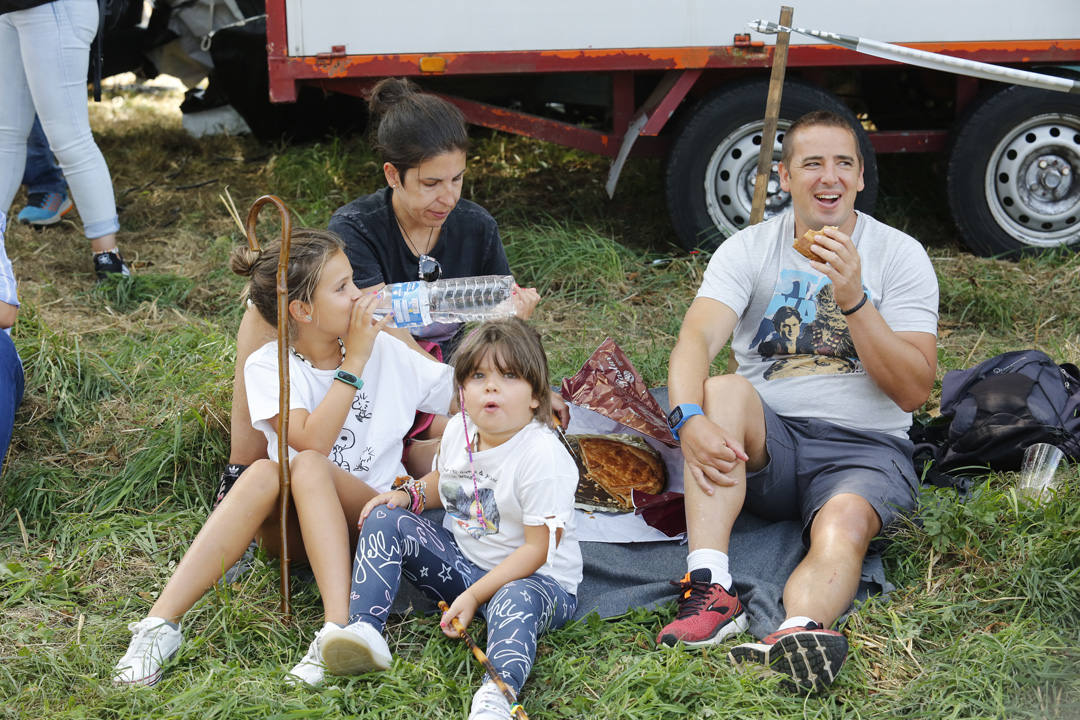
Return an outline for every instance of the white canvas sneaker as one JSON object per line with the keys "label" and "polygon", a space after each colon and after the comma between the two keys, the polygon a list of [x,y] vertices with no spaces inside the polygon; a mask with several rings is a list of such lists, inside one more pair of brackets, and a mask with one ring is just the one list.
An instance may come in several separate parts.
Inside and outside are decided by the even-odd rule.
{"label": "white canvas sneaker", "polygon": [[317,687],[322,683],[326,670],[320,648],[320,644],[324,634],[332,629],[341,629],[336,623],[326,622],[322,628],[317,632],[302,660],[290,670],[285,679],[286,683],[290,685],[298,685],[302,683],[312,687]]}
{"label": "white canvas sneaker", "polygon": [[389,668],[392,658],[388,647],[380,632],[373,626],[366,622],[359,621],[342,628],[335,627],[325,630],[322,635],[321,654],[328,672],[335,675],[354,675]]}
{"label": "white canvas sneaker", "polygon": [[180,630],[169,625],[165,619],[157,617],[148,617],[138,622],[129,624],[128,628],[133,634],[127,650],[115,666],[112,679],[115,685],[139,685],[152,686],[158,682],[162,674],[162,665],[176,654],[182,642],[182,634]]}
{"label": "white canvas sneaker", "polygon": [[468,720],[508,720],[511,716],[511,707],[509,702],[494,682],[485,682],[474,695]]}

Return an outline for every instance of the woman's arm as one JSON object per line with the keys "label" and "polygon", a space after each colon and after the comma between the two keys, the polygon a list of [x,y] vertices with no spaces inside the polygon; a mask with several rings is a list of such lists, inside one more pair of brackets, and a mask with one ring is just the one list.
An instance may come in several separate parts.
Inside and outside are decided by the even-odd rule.
{"label": "woman's arm", "polygon": [[[453,629],[451,619],[456,617],[465,628],[469,625],[478,607],[489,600],[499,589],[512,581],[530,576],[544,565],[548,553],[549,531],[545,525],[524,525],[524,544],[513,552],[458,596],[440,620],[442,631],[449,637],[458,637],[457,631]],[[562,529],[556,532],[556,546],[561,541]]]}

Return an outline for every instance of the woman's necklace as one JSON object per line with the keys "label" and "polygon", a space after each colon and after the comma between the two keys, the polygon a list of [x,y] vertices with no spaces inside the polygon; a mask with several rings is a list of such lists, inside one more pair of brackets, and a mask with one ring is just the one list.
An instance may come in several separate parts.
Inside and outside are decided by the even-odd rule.
{"label": "woman's necklace", "polygon": [[[315,365],[299,352],[292,346],[290,347],[291,352],[300,360],[315,368]],[[337,338],[341,355],[342,361],[344,360],[346,353],[344,344],[341,338]]]}
{"label": "woman's necklace", "polygon": [[[421,253],[412,242],[409,234],[400,220],[395,210],[392,210],[396,221],[411,252],[418,258],[423,257],[427,252]],[[427,241],[426,250],[431,250],[431,240],[434,230],[434,226],[429,229],[429,235]]]}

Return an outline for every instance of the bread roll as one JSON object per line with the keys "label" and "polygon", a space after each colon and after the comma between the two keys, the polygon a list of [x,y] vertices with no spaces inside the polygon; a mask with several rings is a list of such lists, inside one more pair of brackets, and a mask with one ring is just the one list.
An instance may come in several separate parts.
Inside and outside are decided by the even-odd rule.
{"label": "bread roll", "polygon": [[821,258],[810,249],[815,243],[815,238],[820,234],[824,234],[823,231],[828,228],[836,230],[838,226],[825,226],[820,230],[809,229],[803,235],[796,238],[794,242],[794,249],[808,259],[821,262]]}

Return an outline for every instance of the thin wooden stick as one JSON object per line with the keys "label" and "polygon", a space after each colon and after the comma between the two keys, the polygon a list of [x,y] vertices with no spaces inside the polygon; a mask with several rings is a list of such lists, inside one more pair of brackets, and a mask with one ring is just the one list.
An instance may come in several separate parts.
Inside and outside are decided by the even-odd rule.
{"label": "thin wooden stick", "polygon": [[280,560],[281,588],[281,611],[286,622],[291,621],[291,605],[290,564],[287,535],[289,502],[291,491],[288,445],[288,423],[290,403],[289,392],[290,388],[288,355],[289,349],[288,314],[288,261],[291,233],[291,218],[288,209],[277,196],[267,195],[259,198],[254,202],[248,214],[246,231],[249,247],[253,250],[260,249],[256,237],[256,223],[259,211],[265,204],[273,204],[277,207],[281,220],[281,247],[276,276],[279,383],[279,419],[278,442],[279,486],[279,519],[281,550]]}
{"label": "thin wooden stick", "polygon": [[[781,102],[787,58],[790,32],[778,32],[775,45],[764,120],[750,220],[751,225],[759,223],[763,220],[768,181],[770,177],[775,138]],[[789,6],[781,6],[780,24],[788,28],[793,14],[793,8]]]}
{"label": "thin wooden stick", "polygon": [[[451,619],[452,626],[461,636],[476,658],[486,670],[493,681],[509,702],[511,707],[511,716],[516,717],[520,720],[529,720],[522,705],[518,702],[514,691],[505,683],[483,651],[479,649],[457,617]],[[443,601],[438,601],[438,608],[445,613],[450,607]]]}

